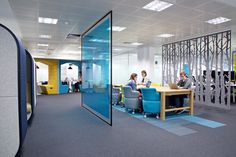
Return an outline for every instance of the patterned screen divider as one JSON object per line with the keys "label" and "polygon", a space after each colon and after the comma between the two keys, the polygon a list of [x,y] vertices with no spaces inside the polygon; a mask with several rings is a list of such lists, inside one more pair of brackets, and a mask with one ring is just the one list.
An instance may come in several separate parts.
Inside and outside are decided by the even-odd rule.
{"label": "patterned screen divider", "polygon": [[204,36],[162,45],[162,69],[163,85],[172,82],[177,82],[178,80],[179,72],[185,69],[188,64],[188,76],[192,81],[194,85],[195,89],[195,103],[224,108],[230,109],[231,86],[230,85],[231,77],[235,77],[233,72],[231,72],[232,68],[231,36],[231,30],[226,31]]}

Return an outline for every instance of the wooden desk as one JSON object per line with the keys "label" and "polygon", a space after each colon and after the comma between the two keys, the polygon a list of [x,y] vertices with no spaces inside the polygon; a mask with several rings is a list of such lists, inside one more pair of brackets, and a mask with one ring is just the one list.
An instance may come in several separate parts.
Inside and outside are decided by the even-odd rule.
{"label": "wooden desk", "polygon": [[[151,88],[156,88],[156,89],[161,95],[161,105],[160,118],[161,120],[165,120],[165,113],[168,112],[180,110],[187,109],[189,109],[189,114],[192,115],[193,115],[194,105],[193,107],[194,101],[194,91],[191,89],[171,89],[168,87],[153,87]],[[166,109],[166,96],[171,96],[173,95],[189,95],[189,106],[187,107],[176,108]]]}

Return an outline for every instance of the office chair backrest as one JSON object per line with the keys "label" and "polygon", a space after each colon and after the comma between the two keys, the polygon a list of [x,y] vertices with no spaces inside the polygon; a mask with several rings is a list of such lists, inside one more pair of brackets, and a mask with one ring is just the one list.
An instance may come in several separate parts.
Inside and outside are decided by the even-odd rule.
{"label": "office chair backrest", "polygon": [[115,94],[119,94],[120,92],[120,88],[116,87],[113,87],[112,89],[112,93]]}
{"label": "office chair backrest", "polygon": [[155,88],[142,88],[141,90],[143,98],[143,100],[150,101],[159,101],[160,99],[160,94],[157,92]]}

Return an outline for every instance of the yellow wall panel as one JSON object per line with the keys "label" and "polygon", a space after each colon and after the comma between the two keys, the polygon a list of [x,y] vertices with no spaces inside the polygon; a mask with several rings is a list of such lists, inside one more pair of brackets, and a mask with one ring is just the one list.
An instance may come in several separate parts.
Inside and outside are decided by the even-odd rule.
{"label": "yellow wall panel", "polygon": [[57,94],[59,93],[58,88],[59,88],[58,85],[59,84],[58,81],[59,80],[58,75],[59,73],[58,68],[58,64],[59,64],[58,60],[42,59],[35,59],[36,62],[40,62],[44,64],[47,64],[49,68],[49,76],[48,85],[52,86],[53,89],[49,91],[51,92],[47,94]]}

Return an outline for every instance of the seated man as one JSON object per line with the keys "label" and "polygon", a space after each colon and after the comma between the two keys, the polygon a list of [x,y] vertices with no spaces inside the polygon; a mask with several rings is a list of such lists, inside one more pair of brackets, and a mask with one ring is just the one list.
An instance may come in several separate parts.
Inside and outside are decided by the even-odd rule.
{"label": "seated man", "polygon": [[192,84],[190,79],[188,78],[187,77],[185,71],[181,71],[183,72],[180,72],[180,79],[178,83],[177,84],[180,88],[187,89],[191,88],[191,84]]}
{"label": "seated man", "polygon": [[[187,77],[185,72],[183,71],[181,72],[180,73],[180,79],[178,83],[176,84],[180,87],[179,88],[183,89],[187,89],[191,88],[191,84],[192,84],[190,79],[188,78]],[[175,105],[175,107],[183,107],[184,102],[184,98],[187,98],[187,95],[177,95],[175,96],[171,96],[170,99],[171,105]]]}

